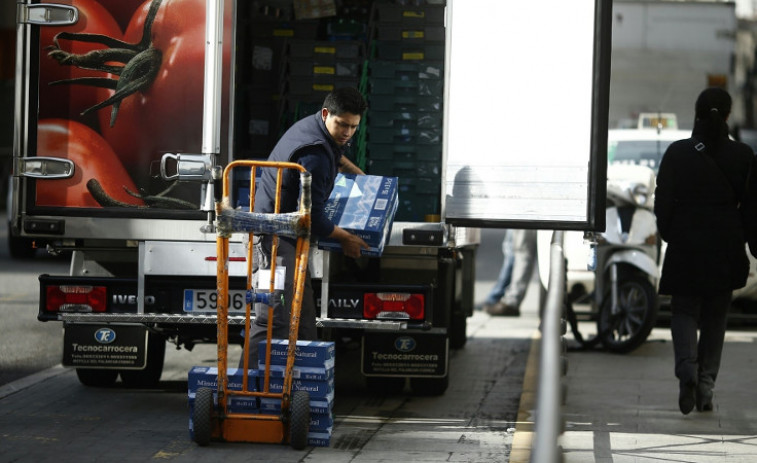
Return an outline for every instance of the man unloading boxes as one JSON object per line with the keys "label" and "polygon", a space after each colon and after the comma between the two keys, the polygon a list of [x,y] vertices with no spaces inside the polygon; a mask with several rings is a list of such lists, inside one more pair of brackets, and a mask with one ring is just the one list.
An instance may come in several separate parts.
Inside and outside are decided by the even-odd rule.
{"label": "man unloading boxes", "polygon": [[[344,255],[354,258],[360,257],[362,249],[369,249],[369,245],[361,238],[335,225],[326,215],[325,206],[338,173],[364,174],[364,172],[344,155],[367,107],[365,99],[357,89],[347,87],[334,90],[325,99],[321,110],[300,120],[290,127],[278,142],[269,157],[269,161],[299,163],[312,175],[312,187],[311,233],[314,237],[329,238],[339,241]],[[286,310],[275,310],[272,328],[272,338],[289,339],[289,309],[292,301],[296,248],[296,241],[285,237],[279,237],[277,254],[285,268],[284,293]],[[317,339],[315,302],[309,272],[306,278],[299,325],[298,340],[313,340]],[[255,212],[274,213],[276,194],[276,174],[274,169],[263,169],[255,194]],[[267,308],[257,303],[255,322],[251,325],[249,357],[251,369],[257,365],[259,341],[266,339]],[[280,197],[280,213],[298,211],[299,187],[299,175],[284,175]],[[270,259],[273,239],[272,235],[263,235],[256,245],[255,254],[259,269],[270,268]]]}

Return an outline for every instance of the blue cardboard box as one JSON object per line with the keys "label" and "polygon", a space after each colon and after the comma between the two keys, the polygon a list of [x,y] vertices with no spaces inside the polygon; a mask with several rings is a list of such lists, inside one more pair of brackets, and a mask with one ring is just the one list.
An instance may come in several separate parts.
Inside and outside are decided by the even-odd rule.
{"label": "blue cardboard box", "polygon": [[[250,413],[255,414],[260,413],[260,407],[257,397],[234,396],[230,395],[227,398],[227,411],[234,413]],[[196,396],[196,392],[190,392],[188,395],[188,400],[190,411],[190,420],[193,413],[194,405]],[[213,397],[214,403],[218,408],[217,392],[214,392]]]}
{"label": "blue cardboard box", "polygon": [[[327,359],[322,367],[313,367],[294,365],[292,371],[292,378],[296,379],[322,381],[330,380],[334,378],[334,359]],[[271,364],[270,369],[270,377],[275,378],[283,378],[285,373],[286,365],[278,364]],[[259,374],[260,378],[264,378],[265,365],[259,364]]]}
{"label": "blue cardboard box", "polygon": [[[370,250],[363,250],[363,255],[380,256],[389,237],[394,218],[398,205],[398,178],[368,175],[343,174],[339,173],[336,178],[334,187],[325,207],[326,214],[331,221],[340,227],[364,239],[369,246]],[[319,248],[328,250],[341,251],[341,246],[338,241],[326,238],[321,238],[318,244]]]}
{"label": "blue cardboard box", "polygon": [[[317,367],[324,368],[329,360],[334,361],[335,357],[335,346],[333,342],[319,341],[310,341],[298,340],[296,345],[295,358],[295,365],[302,367]],[[271,339],[271,365],[286,365],[288,347],[289,343],[288,339]],[[266,341],[261,341],[258,348],[259,358],[259,364],[265,364],[266,346]]]}
{"label": "blue cardboard box", "polygon": [[[333,392],[324,397],[311,397],[310,402],[310,411],[311,415],[328,415],[332,413],[334,401],[334,394]],[[276,398],[260,398],[260,407],[261,413],[268,414],[278,414],[281,410],[281,400]]]}
{"label": "blue cardboard box", "polygon": [[310,414],[310,421],[309,430],[312,432],[323,432],[329,430],[333,427],[333,414]]}
{"label": "blue cardboard box", "polygon": [[[328,381],[294,380],[292,382],[292,390],[295,391],[300,390],[309,392],[311,398],[325,398],[334,392],[334,384],[333,380]],[[269,391],[275,393],[279,393],[283,392],[284,380],[283,378],[270,378]]]}
{"label": "blue cardboard box", "polygon": [[308,438],[308,445],[316,447],[330,447],[330,440],[332,432],[331,429],[325,431],[321,431],[309,432],[307,436]]}
{"label": "blue cardboard box", "polygon": [[[202,387],[208,387],[214,390],[218,390],[218,371],[217,367],[195,366],[190,369],[188,376],[188,392],[195,392]],[[228,381],[227,388],[231,390],[242,390],[242,370],[238,368],[227,368]],[[257,391],[257,380],[259,373],[256,369],[248,370],[248,391]]]}

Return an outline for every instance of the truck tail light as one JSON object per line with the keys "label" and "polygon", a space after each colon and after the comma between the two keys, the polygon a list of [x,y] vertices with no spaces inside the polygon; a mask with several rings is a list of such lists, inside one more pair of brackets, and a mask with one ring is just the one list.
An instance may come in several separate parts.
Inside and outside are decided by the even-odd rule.
{"label": "truck tail light", "polygon": [[399,319],[422,320],[425,314],[425,299],[423,294],[405,293],[365,293],[364,296],[363,314],[365,319]]}
{"label": "truck tail light", "polygon": [[81,313],[102,312],[106,312],[107,296],[106,287],[102,286],[66,285],[48,286],[46,289],[46,299],[45,310],[51,312],[76,312]]}

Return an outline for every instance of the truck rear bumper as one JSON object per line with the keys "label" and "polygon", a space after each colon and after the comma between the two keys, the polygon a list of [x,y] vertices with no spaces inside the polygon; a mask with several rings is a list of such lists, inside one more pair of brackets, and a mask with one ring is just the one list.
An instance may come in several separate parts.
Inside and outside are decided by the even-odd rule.
{"label": "truck rear bumper", "polygon": [[[68,313],[59,315],[60,320],[67,323],[132,323],[155,324],[217,324],[217,315],[155,314],[102,314]],[[344,328],[394,331],[407,329],[409,324],[405,321],[374,320],[337,319],[316,319],[316,326],[323,328]],[[228,316],[228,325],[244,325],[246,317],[238,316]]]}

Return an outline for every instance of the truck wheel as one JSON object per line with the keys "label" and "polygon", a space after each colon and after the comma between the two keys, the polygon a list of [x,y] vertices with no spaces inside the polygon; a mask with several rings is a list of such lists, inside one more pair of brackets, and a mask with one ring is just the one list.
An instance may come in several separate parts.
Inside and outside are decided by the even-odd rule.
{"label": "truck wheel", "polygon": [[20,260],[25,259],[29,259],[35,256],[36,250],[33,246],[33,242],[31,239],[23,237],[18,237],[11,235],[9,229],[8,238],[8,248],[11,258]]}
{"label": "truck wheel", "polygon": [[193,418],[194,441],[201,446],[207,446],[211,438],[213,421],[212,423],[214,406],[213,399],[213,389],[204,387],[198,389],[195,396]]}
{"label": "truck wheel", "polygon": [[400,394],[404,390],[406,379],[405,377],[386,377],[369,376],[365,377],[368,390],[374,393],[384,395],[393,395]]}
{"label": "truck wheel", "polygon": [[147,359],[145,368],[141,370],[124,370],[120,371],[121,378],[125,385],[132,388],[151,388],[157,386],[161,377],[164,364],[166,341],[162,336],[152,333],[148,333],[148,342]]}
{"label": "truck wheel", "polygon": [[110,387],[115,383],[118,376],[118,370],[100,369],[77,368],[76,370],[77,376],[81,384],[92,387]]}
{"label": "truck wheel", "polygon": [[450,322],[450,326],[448,330],[449,336],[449,347],[452,349],[460,349],[464,347],[467,341],[467,317],[464,313],[453,311]]}
{"label": "truck wheel", "polygon": [[447,390],[449,383],[449,375],[442,378],[410,378],[411,387],[414,395],[421,396],[436,396],[443,395]]}
{"label": "truck wheel", "polygon": [[310,420],[310,399],[308,391],[293,391],[290,407],[289,436],[290,444],[293,449],[298,450],[304,449],[307,443]]}

